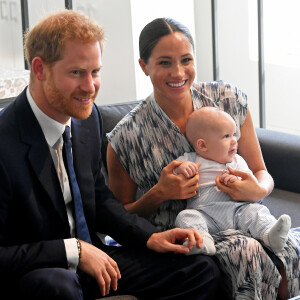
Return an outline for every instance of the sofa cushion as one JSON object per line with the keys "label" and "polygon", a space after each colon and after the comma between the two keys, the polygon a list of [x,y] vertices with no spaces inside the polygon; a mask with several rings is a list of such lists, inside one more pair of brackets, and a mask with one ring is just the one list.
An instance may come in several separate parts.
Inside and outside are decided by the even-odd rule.
{"label": "sofa cushion", "polygon": [[291,222],[292,228],[300,227],[300,194],[275,188],[270,195],[263,200],[263,204],[267,206],[272,214],[277,218],[283,214],[288,214],[291,218]]}

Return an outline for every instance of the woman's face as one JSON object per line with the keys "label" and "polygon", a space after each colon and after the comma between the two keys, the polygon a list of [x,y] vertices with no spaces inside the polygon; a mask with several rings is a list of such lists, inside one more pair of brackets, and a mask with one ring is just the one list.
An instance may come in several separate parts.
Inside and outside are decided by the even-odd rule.
{"label": "woman's face", "polygon": [[195,70],[193,49],[191,44],[187,37],[182,32],[175,32],[161,38],[160,40],[154,48],[147,64],[140,60],[141,66],[146,75],[150,76],[154,89],[154,95],[156,100],[159,104],[166,101],[176,102],[184,99],[190,95],[190,88],[195,78]]}

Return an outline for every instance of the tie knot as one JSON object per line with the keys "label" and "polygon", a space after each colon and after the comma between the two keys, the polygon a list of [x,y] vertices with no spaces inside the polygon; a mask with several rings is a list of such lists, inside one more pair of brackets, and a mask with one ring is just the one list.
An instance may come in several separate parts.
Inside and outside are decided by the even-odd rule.
{"label": "tie knot", "polygon": [[63,134],[63,138],[65,142],[69,141],[70,139],[70,127],[69,126],[65,126],[65,130]]}

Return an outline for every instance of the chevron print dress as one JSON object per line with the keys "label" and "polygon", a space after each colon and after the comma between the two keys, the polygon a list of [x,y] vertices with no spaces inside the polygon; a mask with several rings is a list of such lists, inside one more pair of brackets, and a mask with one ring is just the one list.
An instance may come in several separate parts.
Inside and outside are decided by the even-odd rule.
{"label": "chevron print dress", "polygon": [[[158,182],[163,168],[185,152],[192,152],[193,149],[179,129],[168,117],[156,102],[152,94],[125,116],[107,136],[123,167],[138,186],[140,193],[145,193]],[[276,267],[260,243],[254,239],[236,230],[227,230],[214,235],[217,251],[216,256],[219,261],[219,266],[224,274],[224,285],[228,294],[231,299],[256,299],[267,300],[276,299],[277,291],[281,277]],[[217,106],[231,115],[237,124],[237,138],[240,138],[240,128],[246,118],[247,110],[247,99],[245,94],[237,88],[223,82],[197,83],[191,88],[194,110],[198,109],[204,106]],[[290,238],[284,250],[277,254],[278,260],[285,267],[288,279],[289,289],[289,298],[299,294],[299,275],[300,265],[299,261],[300,229],[293,229],[290,234]],[[173,228],[175,219],[178,213],[185,208],[186,202],[182,200],[172,200],[163,202],[149,220],[161,230]]]}

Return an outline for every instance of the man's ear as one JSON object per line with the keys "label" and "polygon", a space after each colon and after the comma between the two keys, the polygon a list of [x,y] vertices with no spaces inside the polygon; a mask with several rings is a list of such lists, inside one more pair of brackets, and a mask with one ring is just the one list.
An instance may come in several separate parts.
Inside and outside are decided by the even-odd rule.
{"label": "man's ear", "polygon": [[199,151],[206,152],[207,150],[207,148],[206,143],[204,139],[198,139],[196,143],[197,148]]}
{"label": "man's ear", "polygon": [[41,81],[45,80],[45,76],[46,66],[43,60],[39,57],[35,57],[32,61],[31,68],[32,73],[33,71],[34,76],[37,80]]}
{"label": "man's ear", "polygon": [[148,71],[147,66],[143,59],[140,58],[139,61],[139,63],[142,69],[146,76],[150,75],[149,74]]}

